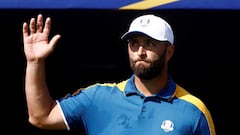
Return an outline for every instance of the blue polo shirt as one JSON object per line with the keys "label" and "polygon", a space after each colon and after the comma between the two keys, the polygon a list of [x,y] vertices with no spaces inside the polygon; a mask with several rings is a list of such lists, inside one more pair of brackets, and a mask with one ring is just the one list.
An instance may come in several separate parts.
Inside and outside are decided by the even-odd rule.
{"label": "blue polo shirt", "polygon": [[62,112],[66,124],[69,130],[83,125],[88,135],[215,135],[215,130],[211,115],[206,107],[201,100],[187,92],[187,91],[175,83],[171,77],[166,87],[159,93],[146,97],[138,91],[134,83],[134,77],[133,77],[119,83],[96,84],[88,87],[77,94],[67,96],[56,101],[61,108]]}

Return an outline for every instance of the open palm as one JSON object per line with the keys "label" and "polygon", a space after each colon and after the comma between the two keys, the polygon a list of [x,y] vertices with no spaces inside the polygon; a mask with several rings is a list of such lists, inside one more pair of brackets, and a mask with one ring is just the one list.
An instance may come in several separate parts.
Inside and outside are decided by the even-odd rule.
{"label": "open palm", "polygon": [[29,25],[26,23],[23,24],[23,35],[24,49],[25,55],[28,61],[42,60],[46,58],[54,49],[57,42],[60,37],[60,35],[55,35],[50,41],[48,40],[50,31],[51,23],[51,19],[49,18],[46,19],[44,27],[43,24],[43,18],[41,14],[37,16],[37,22],[35,18],[33,18],[31,19]]}

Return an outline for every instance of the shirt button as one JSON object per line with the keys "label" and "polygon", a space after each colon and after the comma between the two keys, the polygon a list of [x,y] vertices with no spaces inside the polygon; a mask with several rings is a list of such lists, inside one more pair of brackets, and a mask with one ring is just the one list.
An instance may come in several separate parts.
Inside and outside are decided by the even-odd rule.
{"label": "shirt button", "polygon": [[142,112],[146,112],[146,107],[143,107],[142,110]]}

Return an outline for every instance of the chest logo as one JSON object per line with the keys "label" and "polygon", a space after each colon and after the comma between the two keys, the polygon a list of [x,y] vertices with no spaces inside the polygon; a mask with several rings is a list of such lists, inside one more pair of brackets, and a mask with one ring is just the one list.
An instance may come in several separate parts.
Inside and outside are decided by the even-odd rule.
{"label": "chest logo", "polygon": [[174,130],[174,123],[172,121],[168,120],[164,120],[161,125],[161,127],[165,132],[169,132]]}

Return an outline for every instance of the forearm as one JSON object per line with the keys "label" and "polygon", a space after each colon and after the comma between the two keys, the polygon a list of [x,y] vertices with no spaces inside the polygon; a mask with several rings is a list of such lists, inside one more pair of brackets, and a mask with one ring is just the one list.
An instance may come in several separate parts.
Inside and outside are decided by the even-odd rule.
{"label": "forearm", "polygon": [[51,97],[46,83],[45,74],[45,66],[44,61],[40,61],[42,62],[29,62],[27,63],[25,81],[25,87],[26,97],[28,109],[29,116],[29,120],[32,124],[41,122],[40,123],[44,121],[47,121],[47,118],[50,113],[50,112],[55,104],[55,103]]}

